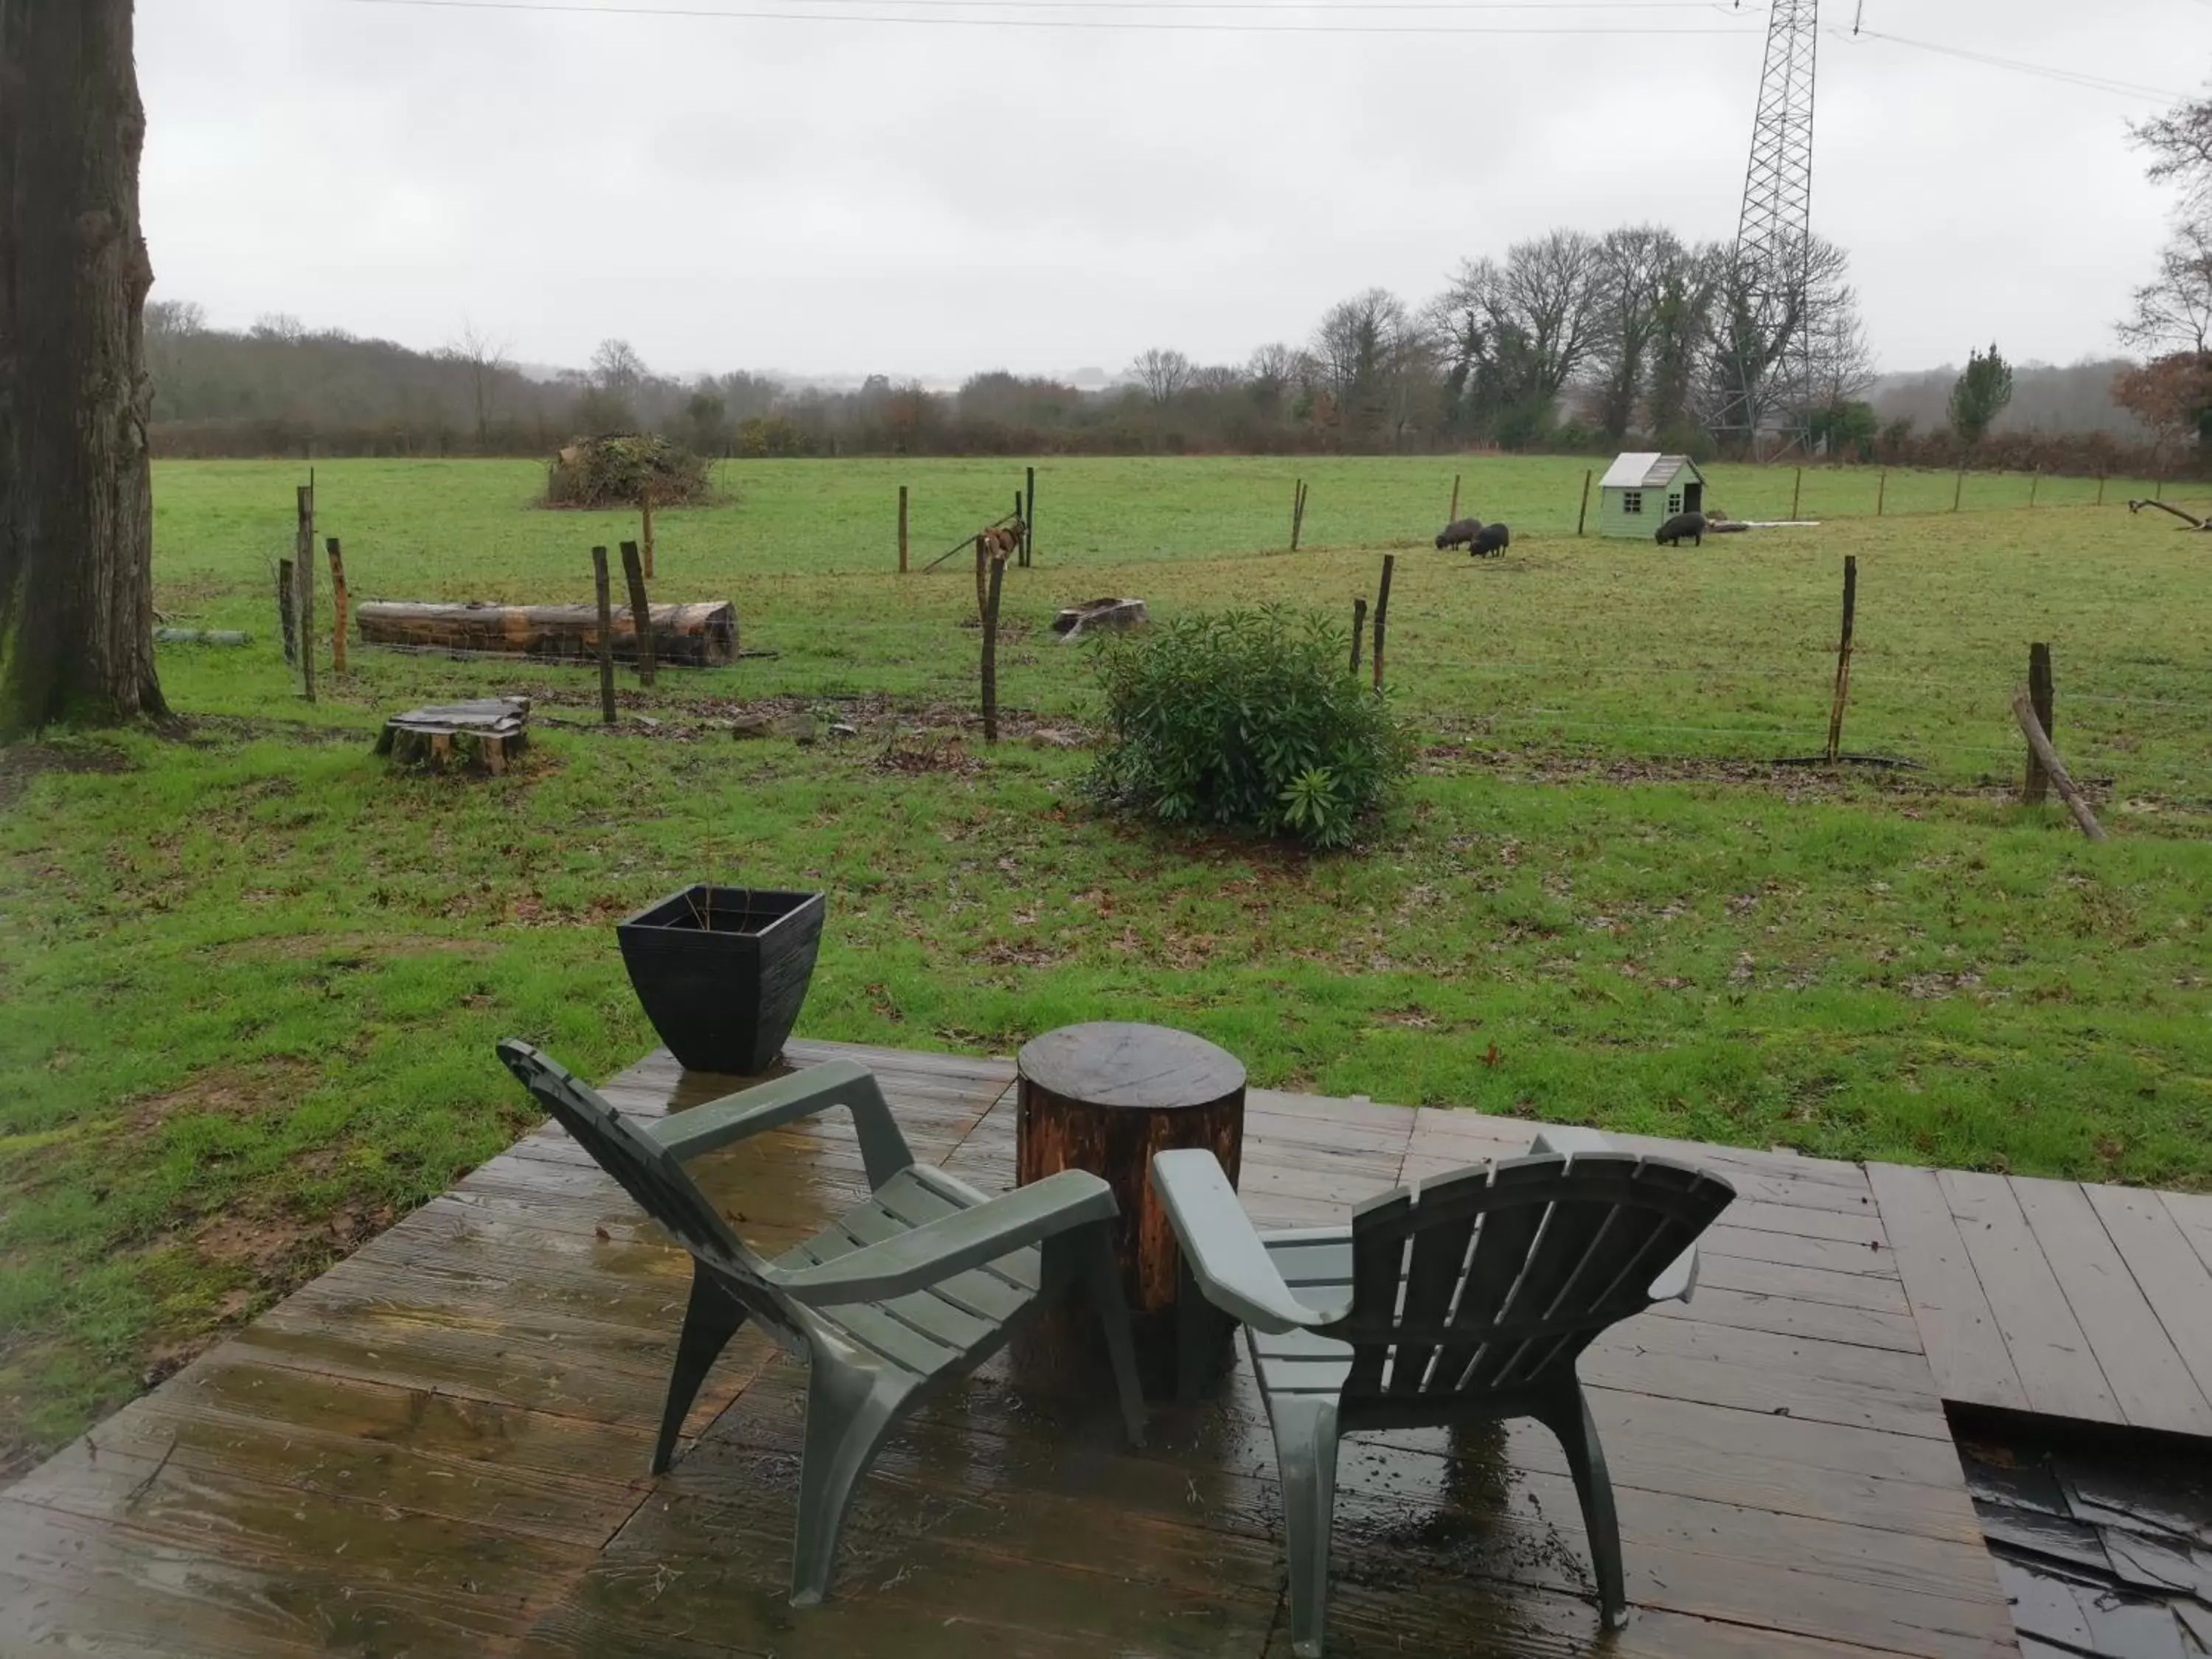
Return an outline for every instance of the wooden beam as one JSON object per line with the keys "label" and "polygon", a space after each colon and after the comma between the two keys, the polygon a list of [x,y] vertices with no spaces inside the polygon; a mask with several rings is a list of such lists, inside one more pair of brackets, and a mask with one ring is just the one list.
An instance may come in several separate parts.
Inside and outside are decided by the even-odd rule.
{"label": "wooden beam", "polygon": [[2086,836],[2094,842],[2109,839],[2073,781],[2038,720],[2029,690],[2025,686],[2016,690],[2012,707],[2030,747]]}

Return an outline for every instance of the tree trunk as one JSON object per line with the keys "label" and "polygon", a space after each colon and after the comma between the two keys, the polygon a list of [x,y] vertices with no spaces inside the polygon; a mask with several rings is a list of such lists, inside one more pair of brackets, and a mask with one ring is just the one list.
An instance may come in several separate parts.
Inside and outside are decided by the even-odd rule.
{"label": "tree trunk", "polygon": [[139,167],[145,123],[134,69],[132,0],[0,0],[0,733],[33,730],[58,719],[121,720],[167,712],[155,675],[153,646],[150,474],[145,432],[152,389],[144,368],[143,307],[153,277],[139,222]]}

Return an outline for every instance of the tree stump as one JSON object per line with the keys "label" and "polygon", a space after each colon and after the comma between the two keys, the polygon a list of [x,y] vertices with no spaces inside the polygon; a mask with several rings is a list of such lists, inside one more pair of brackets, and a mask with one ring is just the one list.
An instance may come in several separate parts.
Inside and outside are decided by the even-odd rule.
{"label": "tree stump", "polygon": [[395,764],[431,770],[473,770],[493,775],[502,774],[526,747],[529,702],[524,698],[496,698],[419,708],[389,719],[376,744],[375,753],[390,756]]}
{"label": "tree stump", "polygon": [[[1030,1042],[1018,1055],[1017,1182],[1025,1185],[1070,1167],[1095,1173],[1112,1185],[1120,1208],[1113,1235],[1147,1390],[1166,1391],[1175,1374],[1175,1308],[1180,1256],[1168,1218],[1149,1182],[1151,1159],[1161,1151],[1200,1148],[1213,1152],[1233,1186],[1239,1177],[1246,1091],[1245,1068],[1231,1054],[1195,1036],[1152,1025],[1101,1022],[1064,1028]],[[1061,1339],[1063,1320],[1041,1328],[1049,1342]],[[1087,1306],[1079,1316],[1096,1323]]]}

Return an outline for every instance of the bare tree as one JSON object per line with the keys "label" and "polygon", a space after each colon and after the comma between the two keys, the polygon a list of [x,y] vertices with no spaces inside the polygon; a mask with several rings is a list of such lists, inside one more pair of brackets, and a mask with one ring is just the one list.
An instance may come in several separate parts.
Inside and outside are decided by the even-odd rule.
{"label": "bare tree", "polygon": [[206,308],[194,301],[149,301],[144,309],[143,328],[148,339],[184,337],[206,332]]}
{"label": "bare tree", "polygon": [[1285,343],[1273,343],[1256,349],[1246,368],[1246,381],[1255,402],[1269,408],[1280,403],[1291,392],[1309,383],[1314,374],[1313,361],[1307,354]]}
{"label": "bare tree", "polygon": [[2154,182],[2175,182],[2183,191],[2178,210],[2183,220],[2202,222],[2212,217],[2212,98],[2184,101],[2164,115],[2131,128],[2132,140],[2154,155],[2147,173]]}
{"label": "bare tree", "polygon": [[1425,360],[1424,331],[1402,300],[1386,289],[1372,288],[1332,307],[1316,328],[1312,351],[1316,381],[1334,399],[1344,438],[1356,446],[1383,437],[1396,442],[1410,421],[1414,388]]}
{"label": "bare tree", "polygon": [[1194,372],[1192,363],[1182,352],[1170,349],[1151,348],[1138,356],[1129,371],[1138,380],[1156,407],[1170,402],[1188,386]]}
{"label": "bare tree", "polygon": [[1593,410],[1601,430],[1616,444],[1625,438],[1636,418],[1650,370],[1650,360],[1662,329],[1662,312],[1670,281],[1686,256],[1680,241],[1665,228],[1648,225],[1622,228],[1607,234],[1599,244],[1597,268],[1593,280],[1598,309],[1598,325],[1590,359],[1595,375]]}
{"label": "bare tree", "polygon": [[2116,327],[2123,343],[2153,355],[2178,350],[2204,352],[2212,343],[2212,228],[2202,224],[2185,223],[2179,227],[2161,254],[2155,279],[2135,290],[2130,314]]}
{"label": "bare tree", "polygon": [[307,330],[300,318],[289,313],[274,312],[263,313],[256,319],[249,331],[253,338],[292,344],[307,338]]}
{"label": "bare tree", "polygon": [[463,367],[470,377],[477,442],[481,448],[488,439],[492,397],[501,376],[514,372],[514,366],[507,356],[507,342],[495,341],[466,319],[458,338],[441,349],[440,356]]}
{"label": "bare tree", "polygon": [[611,338],[602,341],[591,358],[591,375],[593,385],[599,389],[626,401],[635,398],[650,373],[638,352],[624,339]]}
{"label": "bare tree", "polygon": [[[1717,269],[1708,375],[1708,419],[1717,429],[1755,435],[1785,411],[1806,412],[1816,404],[1815,388],[1807,381],[1814,343],[1837,330],[1836,312],[1856,313],[1856,294],[1848,283],[1848,255],[1838,246],[1813,235],[1800,252],[1788,246],[1775,253],[1772,265],[1757,264],[1730,246],[1720,258]],[[1802,270],[1802,286],[1777,275]]]}
{"label": "bare tree", "polygon": [[141,230],[139,174],[146,120],[134,70],[132,0],[77,0],[65,6],[0,0],[0,732],[33,731],[61,718],[121,720],[166,712],[152,647],[152,512],[147,434],[151,386],[144,369],[143,313],[153,272]]}
{"label": "bare tree", "polygon": [[1654,440],[1669,447],[1686,445],[1694,428],[1693,410],[1705,370],[1712,333],[1712,320],[1725,260],[1725,251],[1708,245],[1686,252],[1680,262],[1663,277],[1655,313],[1645,404],[1645,425]]}
{"label": "bare tree", "polygon": [[1597,348],[1603,324],[1599,242],[1584,233],[1560,230],[1510,248],[1504,260],[1465,259],[1447,289],[1431,307],[1455,398],[1473,425],[1510,444],[1537,439],[1551,425],[1560,393]]}

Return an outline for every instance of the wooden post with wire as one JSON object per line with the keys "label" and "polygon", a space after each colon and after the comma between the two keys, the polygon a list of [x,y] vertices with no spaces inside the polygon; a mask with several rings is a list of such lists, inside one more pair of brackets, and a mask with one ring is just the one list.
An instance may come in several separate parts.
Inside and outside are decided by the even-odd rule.
{"label": "wooden post with wire", "polygon": [[1354,600],[1350,660],[1350,672],[1356,678],[1361,666],[1368,602],[1364,596],[1357,596]]}
{"label": "wooden post with wire", "polygon": [[1881,471],[1878,480],[1876,517],[1883,516],[1886,501],[1887,467]]}
{"label": "wooden post with wire", "polygon": [[1802,466],[1799,465],[1795,470],[1793,486],[1792,505],[1790,516],[1794,520],[1799,518],[1802,494]]}
{"label": "wooden post with wire", "polygon": [[296,665],[298,653],[296,642],[297,608],[295,595],[294,561],[287,558],[277,561],[276,587],[281,635],[284,657],[288,665]]}
{"label": "wooden post with wire", "polygon": [[297,487],[297,526],[295,553],[295,598],[300,611],[298,629],[304,694],[310,704],[317,700],[313,562],[314,490],[312,471],[309,483]]}
{"label": "wooden post with wire", "polygon": [[620,549],[636,644],[636,667],[640,683],[649,687],[656,683],[656,657],[650,606],[638,544],[624,541]]}
{"label": "wooden post with wire", "polygon": [[607,549],[602,545],[592,548],[598,623],[596,645],[599,672],[601,714],[604,724],[613,725],[617,719],[612,652],[612,611]]}
{"label": "wooden post with wire", "polygon": [[1594,469],[1586,468],[1577,519],[1577,537],[1580,538],[1584,535],[1588,505]]}
{"label": "wooden post with wire", "polygon": [[1298,548],[1306,501],[1307,486],[1302,478],[1294,482],[1294,500],[1290,537],[1290,551],[1296,552]]}
{"label": "wooden post with wire", "polygon": [[981,686],[985,741],[996,744],[999,735],[996,670],[996,649],[999,614],[1006,561],[1004,554],[994,554],[990,557],[987,605],[983,614],[981,632]]}
{"label": "wooden post with wire", "polygon": [[2106,479],[2104,472],[2100,471],[2098,479],[2098,489],[2095,505],[2100,507],[2104,503]]}
{"label": "wooden post with wire", "polygon": [[654,577],[654,550],[655,542],[652,491],[649,484],[643,489],[641,496],[642,564],[642,573],[647,580]]}
{"label": "wooden post with wire", "polygon": [[1455,473],[1446,523],[1449,524],[1457,520],[1462,482],[1461,475]]}
{"label": "wooden post with wire", "polygon": [[340,538],[330,538],[325,542],[332,584],[333,625],[333,672],[342,676],[348,672],[347,634],[349,595],[343,567]]}
{"label": "wooden post with wire", "polygon": [[1953,511],[1956,514],[1960,508],[1962,498],[1965,469],[1962,465],[1958,471],[1954,486],[1954,497]]}
{"label": "wooden post with wire", "polygon": [[2039,483],[2039,465],[2031,471],[2031,480],[2027,507],[2033,508],[2036,506]]}
{"label": "wooden post with wire", "polygon": [[1034,514],[1036,491],[1036,467],[1032,465],[1025,466],[1025,501],[1022,517],[1025,528],[1023,541],[1022,564],[1025,568],[1033,565],[1034,546]]}
{"label": "wooden post with wire", "polygon": [[[2054,689],[2050,647],[2046,642],[2031,643],[2027,685],[2032,707],[2039,726],[2048,741],[2054,732]],[[2023,791],[2024,803],[2039,805],[2046,801],[2051,777],[2033,747],[2030,747]]]}
{"label": "wooden post with wire", "polygon": [[898,493],[897,526],[897,552],[899,574],[905,574],[908,570],[908,486],[901,483]]}
{"label": "wooden post with wire", "polygon": [[1856,574],[1855,556],[1845,556],[1841,632],[1826,755],[1826,762],[1832,765],[1838,762],[1849,686],[1855,619]]}
{"label": "wooden post with wire", "polygon": [[1379,692],[1384,685],[1384,658],[1387,617],[1395,562],[1395,554],[1385,554],[1383,562],[1374,614],[1372,659],[1373,687]]}

